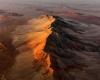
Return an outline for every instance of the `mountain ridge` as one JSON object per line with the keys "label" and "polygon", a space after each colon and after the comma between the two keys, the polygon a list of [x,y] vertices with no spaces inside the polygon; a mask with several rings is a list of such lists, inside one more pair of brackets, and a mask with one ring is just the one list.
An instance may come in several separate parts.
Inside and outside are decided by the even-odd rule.
{"label": "mountain ridge", "polygon": [[14,60],[16,60],[10,69],[3,75],[9,80],[20,80],[18,79],[25,80],[71,80],[100,80],[99,74],[100,72],[99,64],[100,64],[99,59],[100,61],[100,44],[99,40],[100,34],[100,27],[96,25],[88,25],[84,23],[78,22],[74,20],[68,19],[64,19],[58,16],[54,16],[44,15],[37,18],[32,19],[27,21],[25,25],[19,25],[10,33],[12,34],[11,37],[12,41],[11,43],[18,52],[16,57],[14,57]]}

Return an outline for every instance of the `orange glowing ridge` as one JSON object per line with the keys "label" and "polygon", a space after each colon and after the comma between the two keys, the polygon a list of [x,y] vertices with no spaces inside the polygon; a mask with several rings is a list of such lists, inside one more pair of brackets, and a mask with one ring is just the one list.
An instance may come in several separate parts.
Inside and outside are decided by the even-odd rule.
{"label": "orange glowing ridge", "polygon": [[29,20],[29,24],[32,24],[32,27],[36,27],[34,28],[34,32],[29,33],[27,37],[27,38],[31,40],[28,44],[28,45],[33,51],[33,56],[35,60],[39,61],[44,60],[44,64],[46,64],[46,66],[50,72],[54,71],[50,68],[51,61],[50,63],[50,56],[43,51],[44,48],[46,44],[46,41],[48,37],[51,33],[52,32],[50,28],[49,28],[51,25],[53,21],[54,23],[55,19],[51,16],[41,16],[43,17],[39,17],[36,21],[35,18],[32,23],[32,19],[30,22]]}

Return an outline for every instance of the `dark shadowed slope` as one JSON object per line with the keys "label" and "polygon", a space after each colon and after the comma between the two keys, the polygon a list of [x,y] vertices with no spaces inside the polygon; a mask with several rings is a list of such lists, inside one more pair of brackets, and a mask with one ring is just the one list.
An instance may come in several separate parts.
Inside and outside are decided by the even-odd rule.
{"label": "dark shadowed slope", "polygon": [[54,77],[58,80],[100,80],[100,61],[99,63],[100,57],[100,26],[92,25],[88,25],[81,23],[69,20],[63,19],[59,17],[55,16],[55,20],[56,19],[54,23],[52,23],[51,28],[52,28],[52,32],[47,39],[47,41],[46,45],[44,49],[45,52],[50,55],[51,65],[54,71]]}

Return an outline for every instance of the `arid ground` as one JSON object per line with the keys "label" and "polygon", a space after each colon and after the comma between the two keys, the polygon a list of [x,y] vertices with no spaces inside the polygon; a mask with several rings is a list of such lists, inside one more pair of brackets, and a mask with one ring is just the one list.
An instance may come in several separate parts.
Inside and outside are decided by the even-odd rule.
{"label": "arid ground", "polygon": [[[100,64],[100,53],[100,22],[100,7],[99,3],[94,3],[89,4],[89,2],[87,3],[68,3],[67,5],[67,1],[63,2],[52,2],[44,2],[34,1],[34,3],[30,2],[32,1],[26,2],[28,1],[24,2],[12,3],[11,0],[3,2],[2,0],[0,2],[0,80],[57,80],[88,80],[100,80]],[[79,25],[83,26],[82,30],[83,30],[82,34],[81,31],[75,26],[76,29],[57,28],[51,29],[52,25],[53,27],[61,25],[60,27],[65,27],[65,24],[63,24],[63,20],[60,24],[59,18],[55,18],[58,16],[66,20],[72,20],[69,22],[75,25],[76,24],[72,21],[75,21],[77,26],[81,28]],[[67,55],[68,60],[79,60],[79,64],[81,61],[82,65],[78,64],[78,62],[74,63],[76,64],[71,66],[70,65],[66,66],[69,70],[68,75],[64,75],[67,73],[62,71],[63,65],[67,64],[61,61],[63,61],[67,62],[66,59],[62,60],[65,57],[61,57],[65,55],[66,54],[63,51],[68,49],[67,53],[71,53],[70,55]],[[63,35],[59,36],[61,34],[60,30],[64,31],[64,33],[68,33],[71,34],[63,37],[64,41],[63,40],[62,44],[67,44],[66,46],[64,45],[64,49],[60,48],[61,53],[64,53],[64,54],[60,55],[58,54],[59,50],[56,56],[51,54],[52,53],[57,53],[53,51],[55,51],[57,47],[58,46],[54,44],[58,42],[59,45],[59,40],[62,40],[62,36]],[[84,45],[86,46],[86,51],[83,51],[79,50],[82,46],[80,45]],[[77,41],[76,38],[71,40],[70,38],[74,38],[72,36],[78,37],[78,38],[80,42],[80,38],[82,38],[82,43]],[[71,44],[65,43],[66,41],[64,38],[67,38]],[[74,51],[80,51],[73,54],[69,49],[69,48]],[[75,66],[75,70],[70,72],[70,68],[74,68]],[[72,64],[74,62],[69,61],[70,63],[68,64]],[[57,64],[55,59],[53,58],[57,58]],[[54,34],[53,31],[58,31]],[[80,74],[80,77],[77,75],[74,74]],[[75,55],[79,55],[74,57],[71,57]],[[62,68],[57,68],[58,66],[62,67]],[[82,63],[86,63],[87,65],[85,65]],[[87,69],[85,71],[83,67]],[[50,52],[50,55],[45,53],[49,53]],[[56,75],[58,74],[56,73],[62,73],[60,74]],[[86,43],[83,42],[86,40]],[[70,59],[70,57],[72,58],[74,59]],[[55,39],[56,41],[52,40]],[[77,66],[78,70],[76,68]],[[79,58],[81,57],[82,59]],[[83,71],[82,73],[80,72]],[[85,62],[84,61],[85,58]]]}

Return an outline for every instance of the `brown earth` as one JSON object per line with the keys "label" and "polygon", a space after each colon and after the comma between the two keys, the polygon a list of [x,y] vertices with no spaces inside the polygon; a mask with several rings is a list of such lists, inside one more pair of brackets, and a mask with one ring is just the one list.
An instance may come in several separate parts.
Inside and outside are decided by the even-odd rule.
{"label": "brown earth", "polygon": [[[52,16],[44,15],[37,18],[31,19],[18,18],[8,17],[1,15],[0,20],[1,18],[0,29],[0,74],[1,80],[100,80],[99,73],[100,75],[100,61],[99,63],[100,57],[99,59],[100,53],[100,32],[100,28],[99,26],[88,23],[88,25],[74,20],[68,19],[63,19],[57,16]],[[71,18],[77,18],[81,19],[82,18],[76,16],[80,16],[71,12],[68,12],[72,14],[66,14]]]}

